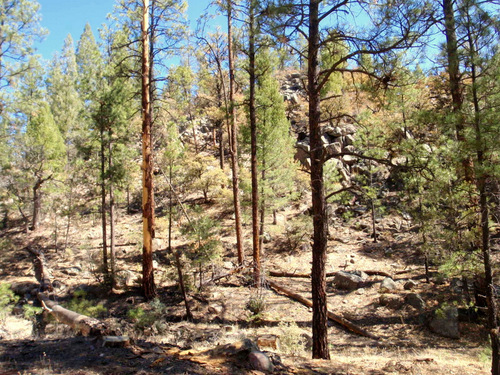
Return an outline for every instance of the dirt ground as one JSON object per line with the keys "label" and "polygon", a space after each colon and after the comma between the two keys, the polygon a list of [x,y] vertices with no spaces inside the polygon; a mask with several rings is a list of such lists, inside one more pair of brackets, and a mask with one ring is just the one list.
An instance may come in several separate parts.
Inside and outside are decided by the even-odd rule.
{"label": "dirt ground", "polygon": [[[100,302],[108,309],[103,319],[120,334],[131,336],[131,344],[124,348],[103,347],[101,340],[77,336],[67,327],[57,322],[49,322],[44,338],[32,337],[32,325],[17,308],[0,327],[0,375],[13,374],[259,374],[229,355],[223,360],[202,360],[192,355],[180,355],[178,351],[191,349],[198,352],[247,338],[256,342],[263,336],[279,337],[277,346],[261,347],[274,363],[276,374],[313,374],[374,375],[397,374],[427,375],[444,374],[489,374],[489,365],[486,335],[481,322],[460,322],[460,339],[448,339],[430,332],[427,325],[430,314],[441,302],[457,300],[449,280],[425,282],[421,256],[416,249],[418,240],[407,222],[393,215],[379,221],[380,241],[374,244],[369,234],[369,215],[359,216],[346,223],[338,219],[331,224],[328,250],[328,272],[362,270],[382,271],[394,275],[394,280],[401,283],[411,279],[416,282],[415,292],[420,294],[426,303],[425,310],[418,310],[408,305],[395,309],[379,305],[380,283],[385,276],[370,276],[364,288],[348,292],[335,289],[330,276],[327,281],[329,310],[351,321],[380,338],[376,340],[353,334],[332,321],[329,330],[331,360],[311,360],[311,310],[304,306],[268,288],[258,293],[249,287],[251,278],[247,272],[232,275],[204,287],[201,292],[191,292],[189,299],[195,322],[184,321],[184,306],[176,287],[175,273],[166,251],[165,239],[161,230],[156,241],[156,278],[159,300],[163,307],[161,321],[138,330],[126,312],[138,306],[147,311],[152,306],[140,297],[140,288],[133,283],[110,292],[103,287],[95,268],[99,258],[100,235],[98,217],[91,214],[81,217],[70,229],[67,247],[62,229],[56,244],[52,222],[45,222],[44,229],[37,233],[24,233],[21,226],[13,225],[1,232],[0,267],[1,282],[13,283],[15,290],[25,290],[24,303],[33,303],[33,290],[37,287],[30,253],[26,250],[29,245],[44,251],[54,279],[62,285],[53,293],[60,303],[69,302],[76,288],[85,289],[87,298],[96,304]],[[310,272],[311,255],[309,245],[302,246],[292,251],[278,234],[265,245],[265,270],[301,273]],[[140,214],[128,215],[121,212],[118,227],[118,269],[140,276]],[[213,270],[214,275],[229,272],[235,263],[230,215],[219,215],[224,253],[221,261]],[[310,299],[310,280],[305,278],[268,277],[273,281]],[[254,319],[246,306],[251,299],[264,301],[265,309],[259,317]],[[299,209],[281,213],[277,226],[268,224],[269,232],[277,233]],[[176,239],[173,246],[183,246],[182,240]]]}

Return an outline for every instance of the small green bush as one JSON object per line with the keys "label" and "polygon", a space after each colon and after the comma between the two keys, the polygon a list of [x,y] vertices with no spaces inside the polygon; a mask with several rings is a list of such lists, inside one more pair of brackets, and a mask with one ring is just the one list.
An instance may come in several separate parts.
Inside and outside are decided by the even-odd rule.
{"label": "small green bush", "polygon": [[127,314],[130,319],[134,321],[134,328],[136,331],[140,331],[146,334],[148,333],[152,334],[157,333],[161,333],[165,332],[167,327],[163,317],[164,317],[167,312],[166,306],[157,298],[149,303],[150,309],[146,311],[143,307],[131,308]]}
{"label": "small green bush", "polygon": [[43,308],[39,307],[36,307],[28,304],[24,304],[26,305],[23,305],[24,314],[24,318],[28,320],[35,320],[35,316],[39,314],[43,311]]}
{"label": "small green bush", "polygon": [[87,300],[86,297],[87,293],[82,290],[78,290],[74,292],[73,298],[65,307],[68,309],[83,315],[96,318],[104,316],[107,312],[107,308],[101,303],[96,304],[95,301]]}
{"label": "small green bush", "polygon": [[260,292],[258,294],[250,297],[246,305],[246,309],[252,314],[247,318],[248,323],[257,324],[261,323],[265,311],[267,306],[265,299]]}
{"label": "small green bush", "polygon": [[18,302],[19,297],[15,295],[11,289],[11,285],[7,283],[2,283],[0,286],[0,323],[4,322],[8,314],[10,314],[14,306]]}
{"label": "small green bush", "polygon": [[298,356],[304,353],[306,342],[302,331],[295,322],[282,322],[278,325],[282,332],[282,334],[280,337],[280,349],[286,354],[294,356]]}

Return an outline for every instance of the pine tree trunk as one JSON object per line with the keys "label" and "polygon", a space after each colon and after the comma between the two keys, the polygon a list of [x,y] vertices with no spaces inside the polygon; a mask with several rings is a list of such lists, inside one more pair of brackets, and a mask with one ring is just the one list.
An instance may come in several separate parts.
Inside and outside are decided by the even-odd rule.
{"label": "pine tree trunk", "polygon": [[330,359],[328,344],[327,315],[326,280],[325,270],[326,266],[327,232],[326,203],[324,191],[323,170],[323,150],[320,129],[320,91],[318,83],[319,77],[319,42],[320,38],[319,29],[319,6],[320,0],[310,0],[309,5],[308,68],[307,72],[308,80],[309,111],[308,115],[309,121],[311,156],[311,173],[312,205],[314,234],[313,238],[311,283],[312,287],[313,317],[312,321],[313,341],[313,358],[324,359]]}
{"label": "pine tree trunk", "polygon": [[[111,272],[110,277],[111,287],[115,286],[116,265],[115,246],[115,220],[116,222],[115,213],[115,202],[113,184],[110,180],[109,189],[109,209],[110,231],[110,270]],[[113,169],[112,146],[111,142],[112,136],[110,131],[110,139],[108,143],[109,161],[109,170],[112,171]]]}
{"label": "pine tree trunk", "polygon": [[231,148],[232,185],[233,189],[233,195],[235,215],[235,223],[236,239],[238,263],[240,266],[243,262],[244,258],[242,238],[241,207],[239,193],[239,177],[238,154],[237,132],[235,114],[234,91],[235,82],[233,57],[232,26],[232,5],[231,0],[227,0],[228,9],[227,11],[228,33],[228,53],[229,75],[229,81],[230,85],[229,92],[230,112]]}
{"label": "pine tree trunk", "polygon": [[[450,92],[452,99],[452,105],[454,116],[456,138],[462,148],[465,142],[465,137],[464,120],[462,112],[463,101],[463,97],[460,86],[460,78],[459,53],[456,34],[455,16],[453,6],[454,0],[443,0],[442,4],[443,8],[446,43],[446,48],[448,64],[447,68],[449,78]],[[471,182],[474,180],[473,173],[473,164],[470,157],[466,157],[461,161],[465,180]]]}
{"label": "pine tree trunk", "polygon": [[149,0],[143,0],[143,17],[141,25],[142,29],[142,61],[141,70],[142,78],[141,82],[143,119],[142,124],[142,149],[143,161],[142,165],[143,177],[142,209],[143,213],[143,246],[142,269],[142,285],[143,293],[146,299],[150,299],[154,298],[156,294],[153,270],[153,250],[154,226],[154,212],[152,155],[151,138],[151,103],[150,92],[151,88],[150,65],[149,15]]}
{"label": "pine tree trunk", "polygon": [[[474,126],[477,161],[476,182],[479,194],[481,219],[480,219],[482,252],[485,275],[486,295],[488,310],[488,321],[492,352],[492,375],[500,375],[500,343],[498,317],[498,311],[493,276],[490,243],[489,212],[488,195],[486,188],[487,177],[485,169],[485,147],[484,138],[481,126],[479,97],[477,90],[477,82],[476,63],[478,55],[475,49],[475,46],[470,29],[468,29],[467,37],[468,41],[471,65],[470,64],[471,74],[472,96],[474,111]],[[468,17],[466,25],[469,27],[472,21]]]}
{"label": "pine tree trunk", "polygon": [[36,181],[34,186],[33,187],[33,208],[32,223],[30,229],[34,231],[35,231],[39,228],[39,224],[41,207],[41,187],[43,183],[43,179],[39,177],[37,177],[37,181]]}
{"label": "pine tree trunk", "polygon": [[106,206],[106,199],[105,168],[105,147],[104,130],[103,125],[101,125],[100,134],[100,164],[101,172],[100,170],[101,178],[101,219],[102,241],[102,252],[103,268],[103,272],[107,274],[109,269],[108,266],[107,238],[107,229]]}
{"label": "pine tree trunk", "polygon": [[259,201],[257,159],[257,124],[255,102],[255,88],[256,84],[255,61],[255,16],[254,1],[251,0],[249,12],[249,110],[251,141],[251,182],[252,190],[251,194],[252,198],[252,221],[253,255],[253,275],[254,287],[259,287],[261,284],[261,266],[259,240]]}

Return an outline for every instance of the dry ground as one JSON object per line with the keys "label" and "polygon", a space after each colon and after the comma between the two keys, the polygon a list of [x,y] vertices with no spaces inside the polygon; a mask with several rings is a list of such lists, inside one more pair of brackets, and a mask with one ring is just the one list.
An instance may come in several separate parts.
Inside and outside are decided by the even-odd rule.
{"label": "dry ground", "polygon": [[[142,300],[137,285],[109,292],[104,288],[95,270],[99,257],[100,234],[98,217],[90,214],[81,218],[70,230],[68,245],[65,249],[64,231],[60,228],[56,247],[53,227],[46,221],[44,229],[37,233],[24,234],[18,225],[1,232],[0,274],[1,281],[23,286],[27,292],[36,287],[31,256],[25,248],[30,245],[44,250],[54,279],[63,284],[56,294],[60,301],[69,300],[76,287],[85,288],[88,298],[104,304],[108,310],[107,321],[121,333],[131,335],[134,344],[126,348],[104,348],[94,339],[77,337],[67,328],[54,322],[47,327],[47,336],[41,340],[31,337],[31,323],[20,314],[8,317],[0,330],[0,374],[245,374],[256,373],[231,360],[214,363],[173,355],[172,348],[201,350],[247,338],[255,339],[266,334],[279,335],[281,344],[278,348],[263,348],[276,363],[276,373],[376,375],[389,374],[488,374],[487,339],[480,324],[461,322],[461,338],[457,340],[440,337],[430,332],[426,325],[429,313],[441,302],[455,298],[447,282],[425,283],[420,257],[416,249],[417,238],[409,229],[410,224],[398,217],[390,217],[378,222],[382,241],[373,244],[367,230],[368,216],[352,219],[348,225],[339,219],[332,223],[328,254],[328,273],[341,269],[384,271],[394,275],[395,280],[413,279],[419,283],[416,289],[428,304],[425,312],[418,311],[409,306],[394,310],[379,305],[379,283],[384,277],[371,275],[367,287],[349,293],[337,290],[328,278],[328,303],[331,311],[348,319],[380,337],[378,341],[353,334],[332,323],[329,329],[331,361],[310,360],[311,310],[267,288],[259,294],[249,286],[250,276],[244,273],[231,276],[189,295],[195,322],[184,322],[184,306],[175,286],[175,274],[165,250],[158,250],[156,278],[160,300],[165,307],[163,323],[138,331],[127,316],[128,309],[140,307],[147,311],[151,306]],[[128,215],[122,212],[119,219],[118,248],[118,268],[140,274],[140,214]],[[311,254],[307,246],[291,251],[277,234],[270,243],[265,245],[265,270],[307,273],[310,269]],[[215,206],[208,206],[205,213],[218,218],[222,228],[222,240],[225,249],[222,261],[215,269],[215,274],[229,272],[235,261],[230,215],[220,214]],[[310,299],[310,280],[297,278],[272,278],[276,282]],[[260,319],[253,321],[246,305],[249,300],[259,297],[265,302],[266,307]],[[164,218],[159,218],[157,249],[165,249]],[[300,208],[281,213],[279,225],[283,226]],[[279,228],[268,224],[269,232],[279,232]],[[183,246],[181,239],[174,241],[174,246]]]}

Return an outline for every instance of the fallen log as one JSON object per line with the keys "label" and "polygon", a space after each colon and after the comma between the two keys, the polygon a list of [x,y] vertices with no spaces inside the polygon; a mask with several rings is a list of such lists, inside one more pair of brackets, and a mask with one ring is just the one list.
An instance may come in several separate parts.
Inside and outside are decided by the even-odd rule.
{"label": "fallen log", "polygon": [[[309,273],[296,273],[273,271],[269,271],[269,275],[273,277],[277,277],[300,278],[309,278],[311,277]],[[361,271],[363,272],[370,276],[375,275],[383,276],[392,278],[392,275],[388,273],[383,271],[371,270],[364,270],[366,271]],[[326,273],[326,277],[333,277],[335,276],[337,272],[329,272],[331,273]]]}
{"label": "fallen log", "polygon": [[269,274],[270,276],[275,277],[279,277],[298,278],[310,278],[310,274],[306,273],[296,273],[284,272],[274,271],[270,271]]}
{"label": "fallen log", "polygon": [[35,276],[40,285],[40,292],[36,295],[44,310],[48,312],[52,315],[59,321],[70,326],[84,336],[100,336],[112,334],[112,331],[102,322],[98,320],[75,312],[67,309],[61,306],[56,302],[50,299],[46,292],[50,292],[53,290],[49,272],[46,263],[45,257],[42,251],[28,247],[28,251],[35,256],[34,261]]}
{"label": "fallen log", "polygon": [[54,301],[50,300],[48,296],[42,293],[38,293],[38,299],[42,302],[43,308],[55,317],[57,321],[68,325],[84,336],[102,336],[111,334],[111,333],[107,326],[102,322],[98,320],[75,312],[67,309],[61,306]]}
{"label": "fallen log", "polygon": [[[348,320],[340,316],[329,311],[327,311],[327,315],[329,319],[339,324],[350,331],[357,334],[376,340],[381,338],[371,333],[360,327]],[[277,292],[286,295],[286,296],[299,302],[308,307],[312,307],[312,302],[304,297],[285,288],[270,280],[266,280],[269,286]]]}

